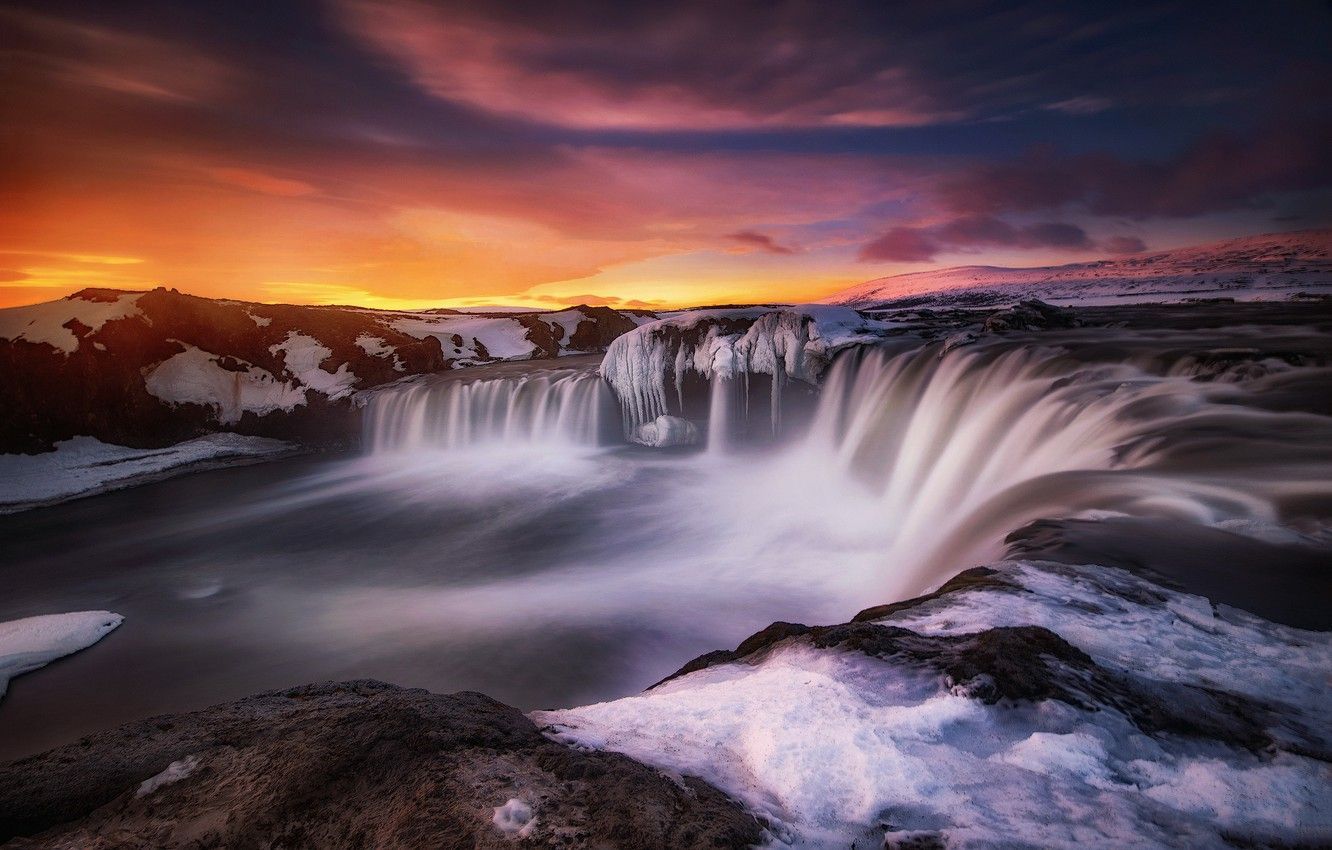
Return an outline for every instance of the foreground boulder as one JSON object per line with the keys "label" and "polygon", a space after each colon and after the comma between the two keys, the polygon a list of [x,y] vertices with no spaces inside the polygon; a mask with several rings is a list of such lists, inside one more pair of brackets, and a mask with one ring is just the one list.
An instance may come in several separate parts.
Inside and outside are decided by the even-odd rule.
{"label": "foreground boulder", "polygon": [[0,768],[0,839],[13,847],[181,847],[185,846],[472,847],[550,846],[555,847],[748,847],[762,840],[763,826],[722,793],[693,776],[674,780],[621,754],[578,750],[547,740],[520,711],[473,692],[442,695],[369,681],[311,685],[259,695],[196,712],[160,717],[129,725]]}

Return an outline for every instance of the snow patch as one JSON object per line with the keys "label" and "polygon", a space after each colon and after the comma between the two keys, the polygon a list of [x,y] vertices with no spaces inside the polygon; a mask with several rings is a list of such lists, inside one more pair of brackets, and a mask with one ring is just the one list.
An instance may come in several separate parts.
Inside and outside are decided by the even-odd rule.
{"label": "snow patch", "polygon": [[56,443],[55,451],[34,455],[0,454],[0,514],[67,499],[80,495],[128,486],[173,469],[200,462],[273,455],[289,451],[293,446],[279,440],[220,432],[159,449],[137,449],[104,443],[92,437],[82,436]]}
{"label": "snow patch", "polygon": [[85,611],[79,612],[36,616],[0,623],[0,698],[5,694],[10,679],[44,666],[54,660],[89,647],[120,625],[124,619],[122,615],[107,611]]}
{"label": "snow patch", "polygon": [[192,403],[213,407],[221,424],[235,424],[247,412],[253,412],[261,416],[278,410],[290,411],[306,403],[306,388],[281,381],[266,370],[242,361],[240,370],[224,368],[219,364],[220,357],[191,345],[185,344],[185,350],[160,363],[145,375],[145,387],[150,394],[170,404]]}
{"label": "snow patch", "polygon": [[0,339],[48,344],[64,354],[72,354],[79,348],[80,340],[67,325],[75,320],[96,332],[108,321],[142,314],[136,304],[142,293],[123,294],[111,301],[97,301],[71,297],[41,304],[0,310]]}
{"label": "snow patch", "polygon": [[274,354],[283,353],[286,368],[302,384],[326,395],[331,399],[337,399],[350,394],[358,378],[350,371],[347,363],[340,364],[336,372],[329,372],[321,368],[319,364],[332,355],[332,350],[322,345],[317,339],[296,331],[289,331],[285,340],[268,348]]}
{"label": "snow patch", "polygon": [[405,371],[405,366],[397,354],[396,348],[388,344],[384,339],[366,334],[360,334],[354,343],[368,355],[385,358],[392,357],[394,371]]}
{"label": "snow patch", "polygon": [[173,784],[191,775],[198,767],[200,763],[200,757],[192,754],[173,762],[164,770],[144,781],[140,784],[135,793],[135,797],[143,797],[153,793],[163,786]]}
{"label": "snow patch", "polygon": [[514,838],[523,839],[530,837],[536,827],[537,821],[535,813],[531,806],[518,798],[511,798],[503,805],[493,809],[492,823],[504,834]]}
{"label": "snow patch", "polygon": [[423,315],[399,317],[391,323],[393,329],[418,339],[434,336],[438,339],[446,355],[458,356],[452,338],[455,334],[462,337],[464,352],[473,357],[479,356],[474,348],[467,345],[477,339],[482,344],[491,358],[501,360],[526,359],[536,351],[535,346],[526,338],[527,330],[517,319],[504,317],[478,317],[454,315]]}

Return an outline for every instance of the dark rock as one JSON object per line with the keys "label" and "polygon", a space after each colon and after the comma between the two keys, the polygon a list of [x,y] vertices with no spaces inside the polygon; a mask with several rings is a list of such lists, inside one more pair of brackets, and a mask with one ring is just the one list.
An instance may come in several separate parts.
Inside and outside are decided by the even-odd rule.
{"label": "dark rock", "polygon": [[931,593],[910,599],[871,607],[863,610],[856,614],[852,621],[857,622],[879,620],[898,612],[914,608],[956,592],[977,589],[1022,592],[1024,588],[1004,578],[998,571],[985,567],[976,567],[961,572]]}
{"label": "dark rock", "polygon": [[[715,788],[691,776],[678,783],[621,754],[579,751],[546,739],[521,712],[474,692],[444,696],[370,681],[319,684],[262,694],[204,710],[131,724],[0,768],[0,840],[13,839],[12,847],[296,847],[510,847],[518,837],[503,834],[493,822],[494,809],[518,798],[532,808],[537,822],[521,844],[554,847],[746,848],[762,840],[763,825]],[[141,785],[172,765],[179,779]]]}
{"label": "dark rock", "polygon": [[[1297,729],[1280,744],[1269,732],[1280,713],[1245,697],[1216,690],[1131,677],[1105,668],[1051,630],[1037,626],[998,627],[968,635],[923,635],[905,628],[856,620],[842,625],[814,626],[777,622],[746,639],[735,651],[717,651],[698,657],[654,686],[715,665],[735,662],[756,663],[776,644],[797,640],[818,649],[853,651],[915,670],[937,673],[942,688],[987,703],[1056,700],[1088,711],[1115,710],[1123,714],[1143,732],[1213,739],[1258,751],[1278,746],[1300,752],[1322,751]],[[1011,593],[1012,585],[984,572],[967,571],[951,592],[988,583],[994,588]]]}
{"label": "dark rock", "polygon": [[1038,330],[1076,327],[1078,322],[1073,312],[1069,309],[1056,307],[1035,299],[1022,301],[1011,307],[995,312],[985,319],[984,330],[993,333],[1018,330]]}

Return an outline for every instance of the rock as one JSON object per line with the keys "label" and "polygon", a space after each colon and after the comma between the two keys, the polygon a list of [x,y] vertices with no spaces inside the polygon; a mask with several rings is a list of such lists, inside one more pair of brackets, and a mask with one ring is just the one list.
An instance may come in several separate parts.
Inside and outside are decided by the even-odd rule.
{"label": "rock", "polygon": [[370,681],[318,684],[262,694],[204,710],[134,723],[0,768],[0,841],[12,839],[11,847],[58,847],[313,846],[506,848],[517,842],[549,847],[741,848],[761,841],[764,825],[715,788],[692,776],[675,781],[621,754],[579,751],[545,738],[530,720],[515,709],[473,692],[442,695]]}
{"label": "rock", "polygon": [[984,323],[984,331],[993,333],[1018,330],[1040,330],[1058,328],[1069,328],[1078,326],[1078,322],[1072,310],[1056,307],[1035,299],[1024,300],[1013,306],[994,313],[987,317]]}
{"label": "rock", "polygon": [[693,445],[699,441],[699,430],[694,423],[678,417],[667,415],[661,415],[654,420],[643,424],[633,431],[632,442],[656,448]]}
{"label": "rock", "polygon": [[[220,430],[313,444],[342,443],[359,431],[351,394],[414,375],[499,359],[555,357],[573,351],[597,351],[635,326],[635,320],[610,308],[581,306],[564,311],[482,315],[443,311],[407,313],[324,306],[271,305],[195,297],[160,288],[144,293],[91,288],[46,304],[0,310],[0,373],[14,378],[0,383],[0,453],[50,451],[55,442],[82,435],[133,448],[157,448]],[[530,353],[492,352],[478,336],[453,332],[453,327],[486,328],[492,343],[521,330],[532,347]],[[571,339],[551,315],[579,323]]]}

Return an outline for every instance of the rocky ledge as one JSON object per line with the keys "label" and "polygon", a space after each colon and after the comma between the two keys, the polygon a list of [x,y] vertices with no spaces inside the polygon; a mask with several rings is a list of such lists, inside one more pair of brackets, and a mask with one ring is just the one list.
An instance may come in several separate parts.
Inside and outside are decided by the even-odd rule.
{"label": "rocky ledge", "polygon": [[373,681],[314,684],[255,696],[196,712],[153,718],[0,767],[0,840],[12,847],[253,847],[264,846],[369,847],[510,847],[517,841],[551,847],[748,847],[762,840],[763,825],[717,789],[697,778],[669,776],[617,753],[581,750],[550,741],[519,711],[480,694],[464,692],[445,696]]}

